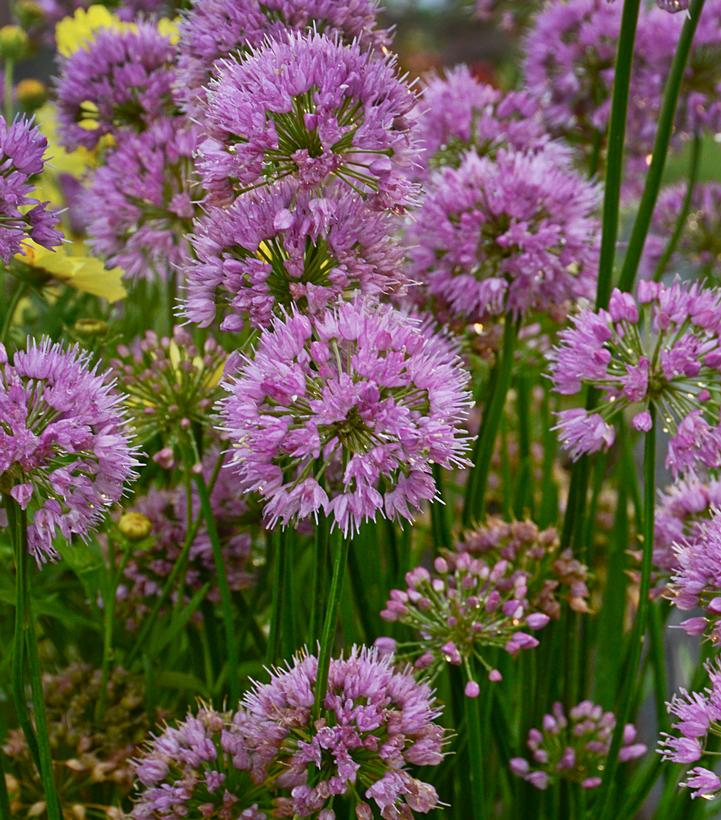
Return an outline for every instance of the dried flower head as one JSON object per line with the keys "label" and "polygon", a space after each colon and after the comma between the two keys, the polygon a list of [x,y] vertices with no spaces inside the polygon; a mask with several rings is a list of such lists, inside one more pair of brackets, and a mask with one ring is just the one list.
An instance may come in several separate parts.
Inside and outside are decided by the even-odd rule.
{"label": "dried flower head", "polygon": [[331,659],[327,689],[319,721],[311,719],[318,662],[314,656],[297,657],[287,668],[273,670],[269,684],[256,684],[241,703],[248,716],[243,729],[252,760],[252,772],[256,782],[267,780],[283,793],[275,802],[276,817],[334,816],[329,811],[335,796],[349,799],[358,817],[371,817],[371,803],[385,820],[409,816],[411,812],[428,813],[440,804],[434,787],[416,778],[408,770],[409,766],[437,766],[443,759],[444,729],[435,722],[441,712],[428,685],[415,681],[410,670],[396,671],[389,656],[380,656],[376,650],[354,647],[346,658]]}
{"label": "dried flower head", "polygon": [[289,178],[303,188],[314,188],[333,178],[383,207],[407,204],[414,189],[408,178],[417,155],[410,130],[410,115],[416,101],[406,82],[396,74],[395,59],[364,51],[357,42],[347,46],[325,35],[289,33],[282,42],[270,42],[239,60],[224,60],[210,85],[204,123],[209,137],[200,144],[198,168],[211,198],[227,200],[238,193]]}
{"label": "dried flower head", "polygon": [[466,377],[453,351],[441,340],[423,333],[415,321],[391,308],[357,297],[313,318],[294,313],[273,321],[271,328],[262,333],[254,355],[224,385],[229,394],[220,405],[223,426],[233,447],[230,464],[244,492],[258,492],[265,503],[264,513],[268,526],[285,525],[325,512],[344,533],[356,531],[363,520],[374,520],[379,512],[390,518],[412,518],[421,505],[437,494],[430,466],[435,463],[446,469],[465,464],[466,443],[460,428],[467,404]]}
{"label": "dried flower head", "polygon": [[[88,812],[109,807],[114,801],[129,794],[133,780],[131,761],[150,727],[150,719],[146,710],[142,680],[117,666],[110,675],[106,691],[106,705],[102,725],[95,721],[95,712],[102,685],[102,672],[84,663],[74,663],[58,672],[44,675],[43,686],[50,742],[62,802],[64,806],[82,805]],[[29,813],[32,807],[44,803],[44,791],[23,732],[19,729],[11,729],[3,747],[6,768],[17,782],[17,791],[12,796],[13,816],[38,816]]]}
{"label": "dried flower head", "polygon": [[267,327],[279,310],[294,307],[304,312],[319,312],[338,296],[346,296],[358,290],[371,296],[398,290],[403,283],[403,250],[393,237],[394,219],[388,213],[370,210],[363,199],[351,191],[339,190],[323,198],[298,191],[286,183],[276,187],[244,196],[226,208],[212,208],[196,222],[194,235],[191,239],[195,253],[185,269],[187,284],[185,311],[190,320],[206,328],[220,313],[222,330],[240,331],[246,322],[258,328]]}
{"label": "dried flower head", "polygon": [[47,141],[38,128],[26,119],[18,118],[10,125],[0,114],[0,259],[7,264],[15,254],[21,253],[24,240],[29,238],[48,249],[62,243],[62,233],[57,230],[58,217],[55,211],[32,196],[35,179],[44,169],[44,156],[47,146]]}
{"label": "dried flower head", "polygon": [[[532,763],[521,757],[513,758],[510,762],[511,771],[539,789],[543,789],[560,780],[568,780],[580,784],[583,789],[593,789],[601,785],[605,761],[609,751],[616,721],[612,712],[603,712],[602,708],[586,700],[571,709],[567,717],[561,704],[555,703],[550,714],[544,715],[542,730],[530,729],[527,744],[531,751]],[[644,744],[636,742],[636,731],[633,725],[627,724],[624,729],[619,759],[623,763],[643,756],[648,748]]]}
{"label": "dried flower head", "polygon": [[167,278],[186,259],[189,249],[187,236],[192,229],[192,221],[199,211],[197,202],[203,195],[192,176],[192,156],[197,144],[196,131],[182,127],[179,118],[166,118],[155,123],[144,132],[123,134],[103,165],[95,172],[89,191],[82,201],[88,214],[87,230],[93,250],[112,266],[120,266],[129,277],[153,279],[158,277]]}
{"label": "dried flower head", "polygon": [[536,310],[543,312],[556,310],[559,303],[592,294],[597,270],[597,247],[599,224],[595,214],[600,195],[597,185],[580,177],[555,150],[548,149],[534,153],[524,153],[501,149],[495,159],[468,154],[458,169],[444,168],[431,176],[424,200],[409,233],[413,243],[411,272],[420,283],[421,294],[448,305],[450,312],[473,323],[510,311],[517,316]]}
{"label": "dried flower head", "polygon": [[616,437],[611,422],[618,413],[629,408],[633,414],[631,425],[638,431],[649,431],[652,421],[650,407],[655,408],[664,430],[671,434],[665,465],[677,476],[699,464],[711,468],[721,465],[721,394],[716,386],[721,360],[719,313],[721,309],[721,294],[716,290],[677,281],[669,286],[641,280],[636,297],[614,289],[607,310],[582,309],[573,319],[573,327],[560,332],[560,343],[549,356],[554,389],[564,395],[577,395],[586,384],[601,391],[602,400],[592,413],[580,408],[559,412],[557,427],[562,443],[574,459],[583,454],[607,449]]}
{"label": "dried flower head", "polygon": [[102,520],[106,510],[120,499],[126,482],[134,478],[135,450],[129,443],[129,428],[121,408],[123,397],[115,392],[112,378],[90,366],[90,357],[76,346],[67,350],[45,338],[38,342],[29,339],[26,350],[17,350],[11,363],[4,347],[0,344],[0,490],[12,496],[23,508],[30,510],[28,532],[29,550],[39,563],[59,557],[52,541],[58,533],[68,540],[75,535],[85,538]]}

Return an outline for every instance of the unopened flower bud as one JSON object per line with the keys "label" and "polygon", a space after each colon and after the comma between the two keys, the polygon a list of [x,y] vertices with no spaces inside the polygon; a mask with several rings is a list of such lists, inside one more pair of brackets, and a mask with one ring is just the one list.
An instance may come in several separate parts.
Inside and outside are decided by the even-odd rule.
{"label": "unopened flower bud", "polygon": [[152,523],[146,515],[138,512],[126,512],[121,517],[119,523],[119,529],[122,535],[130,541],[140,541],[147,537],[152,531]]}
{"label": "unopened flower bud", "polygon": [[28,36],[24,30],[18,26],[12,25],[7,25],[0,28],[0,59],[4,60],[17,61],[21,60],[27,55],[29,48],[29,40]]}
{"label": "unopened flower bud", "polygon": [[23,111],[29,113],[34,111],[41,107],[46,101],[48,97],[47,87],[40,80],[33,78],[27,78],[20,81],[16,86],[15,92],[18,105]]}

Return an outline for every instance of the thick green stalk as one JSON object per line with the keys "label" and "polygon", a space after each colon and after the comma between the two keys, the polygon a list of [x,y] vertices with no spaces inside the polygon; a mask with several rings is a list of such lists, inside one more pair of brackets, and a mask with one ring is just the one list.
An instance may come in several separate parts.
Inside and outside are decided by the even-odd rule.
{"label": "thick green stalk", "polygon": [[307,639],[307,643],[311,650],[314,651],[316,642],[320,639],[320,628],[322,617],[322,603],[325,599],[327,580],[329,530],[330,522],[324,516],[318,523],[315,529],[314,544],[312,595],[310,605],[311,609]]}
{"label": "thick green stalk", "polygon": [[319,651],[313,712],[313,722],[319,718],[327,689],[328,677],[330,662],[335,640],[340,602],[343,591],[343,583],[347,564],[350,542],[337,528],[330,534],[330,544],[333,555],[333,569]]}
{"label": "thick green stalk", "polygon": [[221,608],[225,632],[228,669],[228,685],[233,705],[238,702],[240,695],[240,682],[238,669],[239,663],[239,649],[234,624],[231,595],[226,572],[221,545],[212,509],[207,485],[201,471],[192,475],[198,493],[201,509],[211,544],[221,602]]}
{"label": "thick green stalk", "polygon": [[[48,820],[61,820],[62,812],[54,779],[52,759],[45,708],[41,673],[31,601],[26,513],[10,496],[6,496],[6,504],[13,533],[16,573],[16,622],[13,664],[13,690],[19,721],[31,750],[36,749],[41,780],[46,804]],[[23,653],[26,661],[31,693],[35,731],[32,730],[25,700],[25,677],[23,671]]]}
{"label": "thick green stalk", "polygon": [[624,727],[629,721],[640,683],[637,679],[639,671],[641,653],[648,621],[650,602],[649,596],[653,556],[656,458],[656,408],[651,404],[650,409],[652,427],[645,435],[643,471],[644,476],[642,540],[643,553],[638,607],[630,638],[629,660],[623,671],[623,679],[620,698],[616,708],[616,724],[605,768],[602,786],[596,802],[597,810],[596,816],[606,820],[615,814],[615,808],[610,798],[618,765],[618,756],[622,742]]}
{"label": "thick green stalk", "polygon": [[508,313],[505,320],[502,347],[500,352],[495,377],[485,407],[480,429],[474,446],[473,461],[467,488],[462,520],[464,526],[468,527],[475,521],[482,521],[485,511],[485,492],[495,443],[502,416],[506,397],[511,380],[515,347],[521,320],[516,320]]}
{"label": "thick green stalk", "polygon": [[685,195],[672,233],[660,258],[655,270],[653,278],[656,282],[661,280],[668,264],[675,251],[686,224],[690,210],[694,191],[697,180],[701,154],[702,140],[699,134],[695,134],[692,143],[688,179]]}
{"label": "thick green stalk", "polygon": [[620,276],[619,285],[621,290],[630,291],[633,286],[661,184],[674,122],[680,90],[693,39],[704,4],[704,0],[691,0],[688,16],[685,20],[666,83],[655,138],[651,162],[646,177],[644,187],[629,240]]}
{"label": "thick green stalk", "polygon": [[624,0],[616,57],[608,136],[602,220],[602,227],[596,305],[597,309],[606,307],[611,293],[618,229],[626,124],[636,31],[640,7],[640,0]]}
{"label": "thick green stalk", "polygon": [[286,534],[283,529],[278,529],[273,532],[272,538],[273,552],[273,582],[272,591],[271,614],[266,660],[268,664],[278,663],[282,658],[282,647],[283,609],[287,604],[284,585],[286,577],[285,564],[287,557],[287,543]]}
{"label": "thick green stalk", "polygon": [[437,491],[437,500],[432,503],[430,508],[432,529],[435,546],[450,548],[452,544],[451,535],[451,528],[449,518],[449,512],[445,497],[443,478],[443,468],[437,464],[433,464],[432,469]]}

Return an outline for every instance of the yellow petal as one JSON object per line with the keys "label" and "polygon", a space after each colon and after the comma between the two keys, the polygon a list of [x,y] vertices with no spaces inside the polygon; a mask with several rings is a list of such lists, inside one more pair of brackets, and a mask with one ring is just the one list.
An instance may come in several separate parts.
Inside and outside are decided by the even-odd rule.
{"label": "yellow petal", "polygon": [[95,32],[101,29],[108,29],[116,31],[136,30],[137,26],[122,21],[104,6],[100,5],[92,5],[86,9],[77,9],[73,16],[63,18],[57,25],[55,32],[57,50],[64,57],[68,57],[81,48],[86,47],[94,40]]}
{"label": "yellow petal", "polygon": [[83,243],[79,242],[74,245],[66,244],[53,251],[44,248],[31,241],[24,244],[25,255],[18,255],[18,260],[47,274],[70,287],[106,299],[110,302],[118,301],[126,296],[127,292],[122,283],[123,270],[118,267],[107,269],[99,258],[87,255]]}

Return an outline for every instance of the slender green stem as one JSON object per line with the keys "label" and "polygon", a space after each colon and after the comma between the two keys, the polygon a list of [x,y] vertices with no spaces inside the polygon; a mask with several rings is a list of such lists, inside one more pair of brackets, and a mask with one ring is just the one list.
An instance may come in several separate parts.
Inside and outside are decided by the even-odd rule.
{"label": "slender green stem", "polygon": [[240,697],[239,658],[239,651],[233,616],[232,600],[223,557],[223,553],[211,504],[209,491],[202,472],[198,472],[193,475],[212,550],[221,602],[221,608],[225,632],[228,667],[228,684],[232,702],[236,704]]}
{"label": "slender green stem", "polygon": [[320,627],[322,616],[322,603],[325,599],[325,593],[327,569],[329,530],[330,522],[323,516],[315,529],[311,609],[307,641],[312,652],[315,648],[315,644],[320,638]]}
{"label": "slender green stem", "polygon": [[[479,697],[474,698],[464,697],[464,704],[468,745],[469,771],[469,778],[471,790],[472,806],[469,815],[474,820],[482,820],[489,815],[486,811],[488,801],[484,784],[484,774],[488,761],[484,759],[482,737],[483,726],[481,718]],[[490,697],[490,693],[484,692],[484,697]]]}
{"label": "slender green stem", "polygon": [[674,122],[679,95],[693,39],[704,4],[704,0],[691,0],[688,16],[685,20],[666,83],[659,117],[651,160],[629,241],[620,276],[619,285],[621,290],[630,291],[633,286],[661,184]]}
{"label": "slender green stem", "polygon": [[282,657],[282,637],[283,609],[287,604],[284,586],[286,577],[285,566],[287,547],[286,532],[282,529],[277,529],[272,535],[273,553],[273,579],[271,613],[269,636],[266,659],[270,665],[279,662]]}
{"label": "slender green stem", "polygon": [[[23,699],[23,706],[18,709],[19,719],[24,732],[27,724],[20,717],[21,712],[26,715],[24,676],[22,666],[22,653],[18,653],[18,637],[24,643],[25,655],[30,686],[35,730],[31,735],[26,734],[28,745],[32,747],[31,736],[36,744],[41,779],[46,804],[48,820],[61,820],[62,813],[54,778],[52,757],[45,708],[40,665],[30,592],[29,558],[27,536],[27,520],[25,511],[10,497],[6,496],[7,508],[11,511],[9,517],[14,536],[16,574],[16,639],[15,650],[19,655],[20,667],[13,670],[15,700]],[[19,637],[17,625],[20,621],[20,632]]]}
{"label": "slender green stem", "polygon": [[621,694],[616,710],[616,724],[606,764],[601,791],[597,799],[597,816],[605,820],[613,815],[615,810],[610,798],[618,765],[618,756],[622,742],[624,727],[629,721],[640,683],[637,679],[639,670],[641,653],[647,626],[650,603],[649,596],[653,556],[656,459],[656,408],[651,404],[650,411],[653,426],[645,435],[643,472],[644,476],[642,539],[643,553],[638,607],[630,638],[629,658],[624,670]]}
{"label": "slender green stem", "polygon": [[6,58],[4,66],[3,110],[5,118],[8,124],[12,122],[14,114],[13,97],[14,63],[13,58]]}
{"label": "slender green stem", "polygon": [[442,547],[450,548],[452,544],[451,537],[451,528],[449,518],[449,512],[445,497],[443,477],[443,470],[441,466],[437,464],[433,464],[432,469],[437,491],[437,500],[431,504],[431,519],[434,541],[436,547]]}
{"label": "slender green stem", "polygon": [[602,227],[596,305],[597,309],[606,307],[611,293],[618,229],[626,124],[636,31],[640,7],[640,0],[624,0],[616,57],[608,136],[602,220]]}
{"label": "slender green stem", "polygon": [[18,281],[10,299],[3,321],[2,329],[0,331],[0,343],[6,343],[12,324],[13,318],[19,303],[26,291],[27,287],[27,283],[23,281]]}
{"label": "slender green stem", "polygon": [[313,722],[319,718],[327,689],[329,666],[335,640],[340,601],[343,591],[343,583],[347,565],[350,541],[337,529],[330,534],[331,550],[333,554],[333,569],[321,639],[318,661],[313,712]]}
{"label": "slender green stem", "polygon": [[673,231],[659,260],[654,273],[653,279],[657,282],[661,280],[668,264],[675,251],[686,224],[687,219],[690,211],[699,169],[702,144],[701,136],[696,132],[692,142],[687,186],[684,198]]}
{"label": "slender green stem", "polygon": [[462,520],[465,527],[469,526],[475,521],[482,521],[485,511],[485,492],[495,443],[502,416],[506,398],[512,375],[515,345],[520,327],[520,320],[515,320],[510,313],[505,316],[503,339],[494,382],[486,403],[479,433],[474,446],[473,462],[467,488]]}

